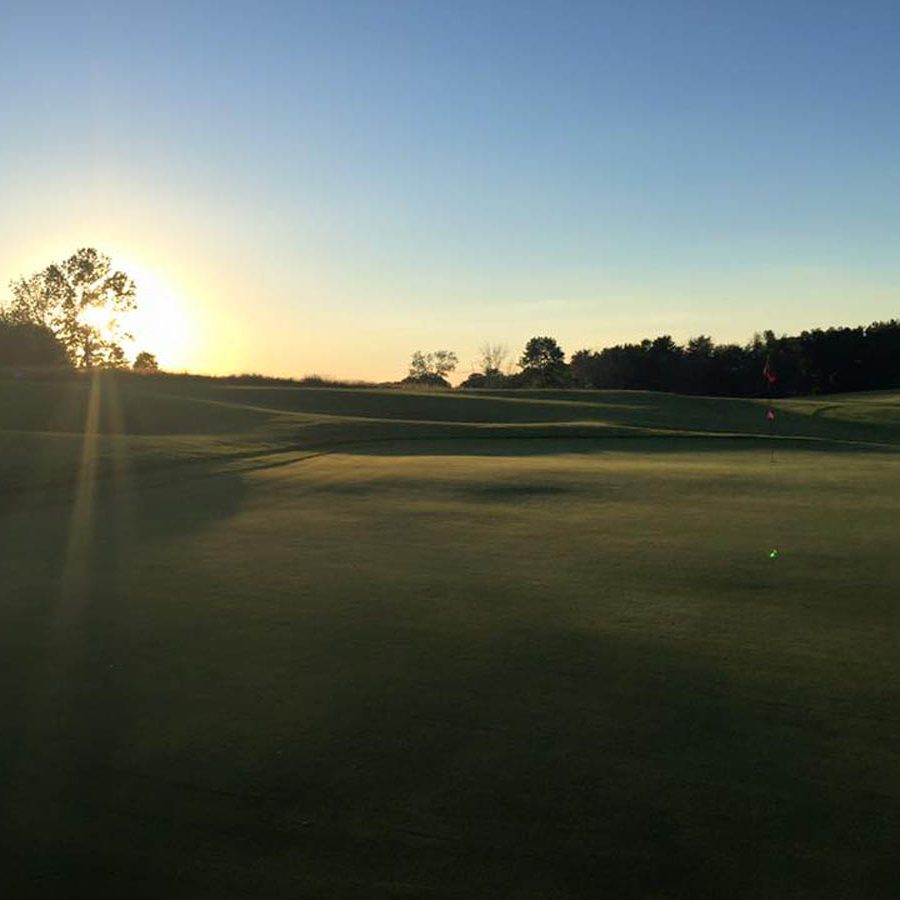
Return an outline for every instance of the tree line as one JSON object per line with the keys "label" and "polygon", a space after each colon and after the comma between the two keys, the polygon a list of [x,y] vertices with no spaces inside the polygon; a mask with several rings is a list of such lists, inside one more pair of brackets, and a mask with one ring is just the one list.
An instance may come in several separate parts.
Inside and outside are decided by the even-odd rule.
{"label": "tree line", "polygon": [[[504,345],[488,344],[481,348],[479,370],[468,375],[460,388],[520,389],[561,388],[649,390],[712,396],[785,396],[900,388],[900,320],[894,319],[865,326],[806,330],[797,335],[776,336],[771,329],[756,335],[746,344],[716,344],[710,336],[701,335],[680,346],[668,335],[596,350],[581,349],[568,359],[556,339],[546,336],[530,338],[515,366],[508,364],[509,354]],[[448,384],[446,376],[451,369],[433,367],[425,371],[413,365],[404,383]],[[775,378],[771,384],[761,375],[766,365]],[[442,350],[440,359],[456,361],[456,355]]]}
{"label": "tree line", "polygon": [[[504,344],[482,345],[478,371],[469,374],[459,387],[498,389],[558,388],[635,389],[719,396],[757,396],[769,392],[779,396],[900,388],[900,320],[894,319],[865,326],[815,329],[778,337],[769,329],[745,344],[718,344],[703,334],[680,346],[668,335],[596,350],[580,349],[568,359],[555,337],[531,337],[514,365]],[[12,283],[12,299],[0,309],[0,367],[122,368],[128,365],[121,341],[131,338],[120,326],[118,318],[136,308],[136,285],[126,273],[112,268],[110,258],[92,248],[82,248],[65,260]],[[446,377],[459,365],[456,353],[446,350],[414,353],[404,384],[451,387]],[[145,351],[137,354],[131,366],[143,372],[158,369],[155,356]],[[765,365],[776,377],[769,386],[761,373]]]}

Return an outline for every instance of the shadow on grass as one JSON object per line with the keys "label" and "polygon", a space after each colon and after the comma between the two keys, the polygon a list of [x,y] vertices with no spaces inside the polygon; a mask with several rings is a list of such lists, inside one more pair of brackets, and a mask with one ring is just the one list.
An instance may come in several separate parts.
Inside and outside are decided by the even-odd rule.
{"label": "shadow on grass", "polygon": [[[0,631],[0,706],[3,710],[3,739],[0,743],[0,765],[6,789],[0,789],[0,816],[13,832],[73,797],[88,810],[93,806],[115,806],[119,785],[111,773],[126,746],[137,715],[131,686],[133,662],[124,625],[133,607],[133,580],[129,572],[153,540],[185,537],[235,515],[246,494],[241,477],[221,475],[214,480],[193,479],[188,493],[135,480],[85,480],[66,489],[41,491],[11,497],[0,519],[0,546],[2,550],[2,627]],[[89,759],[97,768],[87,796],[66,768],[73,759]],[[43,862],[50,873],[57,862],[52,856]],[[61,896],[76,896],[63,883]]]}
{"label": "shadow on grass", "polygon": [[[889,895],[893,843],[900,834],[896,777],[884,797],[856,789],[860,771],[854,748],[863,733],[870,741],[880,726],[821,715],[808,707],[808,698],[775,679],[735,683],[691,660],[690,650],[551,631],[484,644],[453,644],[424,639],[410,645],[385,630],[381,647],[370,637],[351,664],[356,675],[336,700],[334,729],[312,737],[303,730],[286,743],[293,746],[265,778],[270,814],[287,828],[298,820],[313,822],[322,832],[315,851],[337,868],[348,865],[345,840],[356,830],[353,864],[359,877],[376,882],[422,878],[423,887],[438,888],[442,871],[453,871],[459,895],[557,896],[773,896],[790,888],[792,896],[847,896],[863,879],[872,895]],[[845,728],[843,743],[828,737],[834,727]]]}
{"label": "shadow on grass", "polygon": [[519,456],[569,454],[638,453],[716,453],[731,452],[754,453],[767,457],[773,452],[800,451],[831,453],[886,453],[900,454],[900,445],[866,443],[861,441],[837,441],[788,437],[742,436],[727,436],[712,438],[700,435],[595,434],[534,434],[526,436],[520,434],[496,433],[488,435],[454,434],[377,438],[336,445],[334,452],[363,455],[386,456],[430,456],[449,455],[472,456]]}
{"label": "shadow on grass", "polygon": [[[284,691],[274,696],[256,664],[242,664],[208,691],[231,743],[224,752],[212,734],[190,743],[214,751],[206,761],[175,747],[166,770],[133,771],[87,728],[63,753],[33,747],[56,772],[49,806],[55,819],[35,818],[51,848],[63,833],[61,878],[81,890],[116,886],[138,873],[169,897],[191,897],[213,889],[292,898],[300,887],[336,897],[397,897],[390,885],[405,885],[414,895],[546,897],[890,896],[900,817],[895,769],[881,796],[859,789],[858,746],[885,737],[879,724],[815,709],[801,688],[748,668],[746,681],[728,679],[693,660],[690,648],[552,630],[514,633],[493,640],[409,629],[409,623],[385,620],[374,613],[351,621],[322,620],[313,636],[294,629],[262,648],[248,636],[244,653],[265,654],[284,680]],[[100,694],[89,717],[90,726],[109,730],[127,698]],[[4,836],[36,874],[47,870],[38,839],[30,856],[28,829]],[[313,705],[296,686],[309,680],[324,693]],[[79,872],[92,854],[108,864]]]}
{"label": "shadow on grass", "polygon": [[[245,499],[245,482],[228,474],[187,484],[100,485],[83,532],[73,531],[78,500],[0,519],[5,574],[0,691],[4,703],[0,847],[21,873],[16,896],[107,894],[138,889],[146,896],[389,897],[403,894],[498,897],[891,896],[900,818],[896,719],[879,718],[896,693],[894,685],[843,682],[848,659],[818,694],[804,656],[770,658],[758,647],[719,647],[738,663],[727,668],[711,662],[704,636],[678,632],[667,643],[625,634],[589,634],[569,628],[559,597],[513,591],[502,568],[486,576],[480,614],[448,628],[430,606],[472,604],[470,594],[456,593],[446,572],[384,566],[346,583],[337,578],[361,556],[353,543],[330,549],[312,599],[292,590],[287,606],[267,605],[265,557],[228,588],[227,608],[211,602],[221,584],[195,579],[190,559],[178,562],[185,619],[140,618],[149,634],[127,629],[129,568],[150,540],[193,535],[236,514]],[[519,497],[537,484],[475,486],[485,498]],[[135,742],[147,722],[163,733],[154,758]],[[153,612],[154,592],[144,589],[140,601]],[[507,607],[502,624],[487,614]]]}

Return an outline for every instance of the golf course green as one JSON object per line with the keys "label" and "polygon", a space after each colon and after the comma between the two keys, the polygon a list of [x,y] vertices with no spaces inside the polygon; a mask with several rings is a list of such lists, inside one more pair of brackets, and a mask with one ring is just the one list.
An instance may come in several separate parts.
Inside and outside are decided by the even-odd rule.
{"label": "golf course green", "polygon": [[462,392],[238,386],[200,378],[104,376],[45,381],[0,380],[0,882],[4,897],[227,898],[847,898],[896,897],[900,882],[900,392],[779,400],[773,435],[763,402],[621,391]]}

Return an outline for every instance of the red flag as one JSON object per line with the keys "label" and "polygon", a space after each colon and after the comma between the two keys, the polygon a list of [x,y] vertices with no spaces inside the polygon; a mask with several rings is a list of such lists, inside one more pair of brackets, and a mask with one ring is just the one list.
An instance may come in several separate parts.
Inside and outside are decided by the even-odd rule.
{"label": "red flag", "polygon": [[776,417],[774,410],[770,409],[769,409],[767,413],[767,417],[769,421],[774,421]]}
{"label": "red flag", "polygon": [[771,365],[770,361],[771,360],[767,359],[763,371],[763,375],[767,380],[769,384],[773,384],[777,381],[777,377],[775,372]]}

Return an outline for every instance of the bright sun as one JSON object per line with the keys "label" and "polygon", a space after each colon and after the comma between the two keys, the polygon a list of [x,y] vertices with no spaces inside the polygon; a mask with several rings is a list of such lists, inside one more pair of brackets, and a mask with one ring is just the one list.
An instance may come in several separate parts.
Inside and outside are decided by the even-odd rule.
{"label": "bright sun", "polygon": [[161,367],[175,370],[187,368],[193,339],[192,323],[185,306],[174,287],[155,272],[133,261],[116,258],[117,265],[131,276],[137,285],[137,310],[121,317],[120,322],[123,330],[133,335],[135,340],[126,344],[126,351],[131,357],[142,351],[148,351],[156,356]]}
{"label": "bright sun", "polygon": [[89,307],[80,314],[80,319],[84,324],[96,329],[102,333],[106,332],[110,327],[114,321],[114,317],[109,310],[103,307]]}

